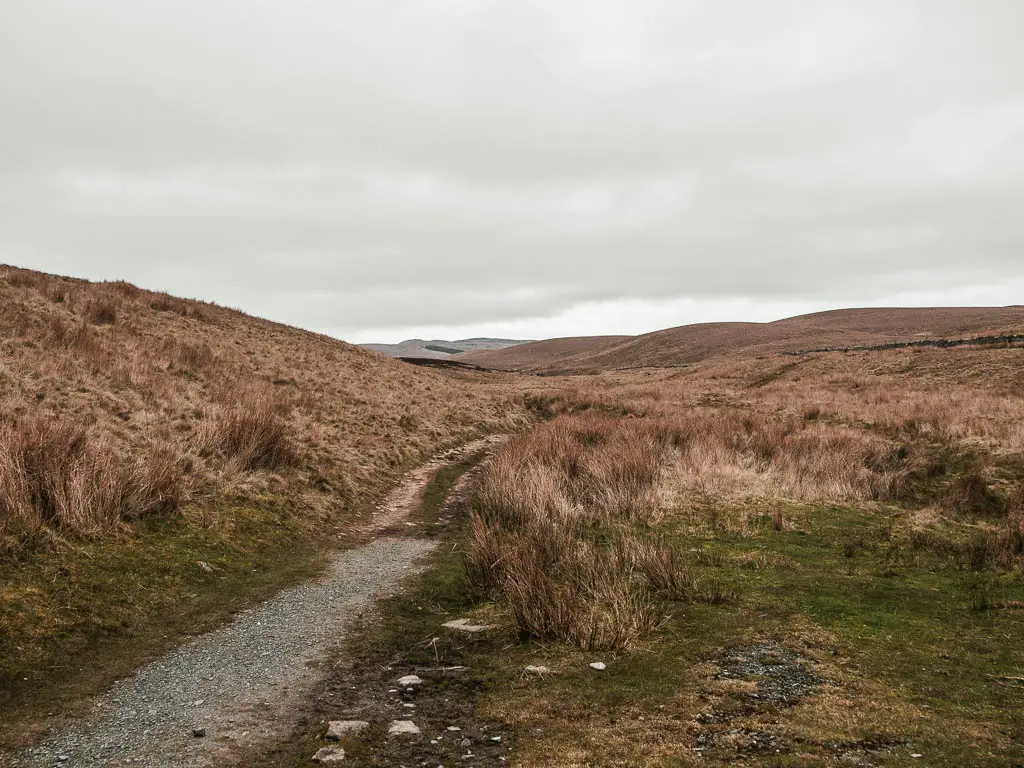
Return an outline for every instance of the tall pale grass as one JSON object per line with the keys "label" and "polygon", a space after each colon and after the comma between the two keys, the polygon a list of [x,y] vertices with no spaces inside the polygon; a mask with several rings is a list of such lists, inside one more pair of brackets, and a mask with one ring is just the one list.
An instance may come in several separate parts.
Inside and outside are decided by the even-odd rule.
{"label": "tall pale grass", "polygon": [[109,532],[128,520],[153,513],[171,511],[177,507],[181,494],[181,472],[173,454],[159,451],[142,459],[125,460],[114,452],[109,444],[94,441],[83,424],[69,420],[52,421],[44,418],[34,418],[0,427],[0,539],[8,543],[19,537],[47,533],[93,535]]}
{"label": "tall pale grass", "polygon": [[661,514],[656,492],[666,459],[671,455],[671,434],[658,422],[588,412],[576,415],[564,415],[508,443],[485,470],[475,498],[470,545],[466,562],[471,582],[480,592],[500,597],[508,606],[518,629],[525,635],[558,637],[587,649],[619,648],[630,645],[658,626],[663,615],[661,601],[699,599],[705,595],[696,585],[678,553],[660,541],[646,540],[644,532]]}

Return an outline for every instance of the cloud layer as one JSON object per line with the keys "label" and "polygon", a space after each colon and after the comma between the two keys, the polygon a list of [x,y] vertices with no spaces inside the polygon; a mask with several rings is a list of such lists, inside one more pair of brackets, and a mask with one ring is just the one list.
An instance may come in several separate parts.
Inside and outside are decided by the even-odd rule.
{"label": "cloud layer", "polygon": [[24,0],[0,8],[0,100],[5,151],[0,152],[0,261],[99,278],[119,278],[234,305],[265,316],[362,340],[433,330],[541,335],[645,330],[735,312],[735,320],[846,303],[1000,300],[1024,279],[1024,229],[1017,220],[1024,189],[1024,58],[1015,35],[1024,15],[1016,0],[927,0],[809,3],[798,0],[488,1],[188,0],[177,2]]}

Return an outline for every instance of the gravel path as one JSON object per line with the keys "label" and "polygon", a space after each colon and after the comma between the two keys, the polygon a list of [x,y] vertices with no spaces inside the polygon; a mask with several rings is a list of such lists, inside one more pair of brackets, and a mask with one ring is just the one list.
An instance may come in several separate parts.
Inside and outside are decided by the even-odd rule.
{"label": "gravel path", "polygon": [[[234,746],[255,744],[282,734],[291,724],[288,718],[277,717],[299,703],[320,676],[313,663],[322,658],[380,592],[391,589],[412,570],[416,561],[436,545],[427,539],[380,539],[360,549],[339,553],[324,578],[283,591],[274,598],[238,616],[229,626],[199,637],[140,669],[133,677],[120,681],[96,702],[94,714],[87,723],[53,734],[41,745],[14,757],[10,764],[16,768],[42,766],[206,766]],[[194,728],[206,728],[205,738],[193,736]]]}
{"label": "gravel path", "polygon": [[[269,601],[238,615],[230,625],[195,639],[139,669],[133,677],[120,681],[95,701],[93,713],[82,722],[48,735],[38,746],[10,756],[0,755],[0,764],[21,768],[48,766],[182,768],[215,765],[235,749],[286,736],[293,722],[289,714],[300,704],[323,674],[316,667],[379,595],[393,592],[423,557],[436,547],[436,540],[389,537],[376,540],[360,548],[337,553],[322,578],[285,590]],[[447,452],[409,473],[382,504],[366,532],[383,530],[400,523],[418,503],[424,489],[440,467],[496,445],[502,438],[491,437]]]}

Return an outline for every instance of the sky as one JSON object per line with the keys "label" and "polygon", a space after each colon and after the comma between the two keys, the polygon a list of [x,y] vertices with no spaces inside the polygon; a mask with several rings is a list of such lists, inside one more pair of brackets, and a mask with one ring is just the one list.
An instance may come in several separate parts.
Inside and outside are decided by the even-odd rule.
{"label": "sky", "polygon": [[1015,0],[373,0],[5,0],[0,6],[0,262],[93,279],[126,279],[145,287],[208,300],[356,342],[491,335],[523,338],[642,332],[703,320],[767,320],[833,307],[892,305],[1000,305],[1024,303],[1024,49],[1024,3]]}

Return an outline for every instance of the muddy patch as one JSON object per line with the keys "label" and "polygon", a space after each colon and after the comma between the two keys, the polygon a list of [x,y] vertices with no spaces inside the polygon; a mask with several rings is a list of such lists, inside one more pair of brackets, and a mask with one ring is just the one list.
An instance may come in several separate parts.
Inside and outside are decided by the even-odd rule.
{"label": "muddy patch", "polygon": [[714,663],[716,671],[708,677],[718,690],[712,709],[696,716],[694,726],[694,751],[715,759],[731,760],[740,755],[779,755],[791,752],[795,747],[772,726],[779,723],[772,716],[781,709],[793,706],[827,682],[809,669],[809,661],[793,650],[777,643],[768,642],[730,649]]}
{"label": "muddy patch", "polygon": [[[351,763],[368,766],[405,766],[466,764],[489,766],[503,765],[510,758],[513,747],[513,730],[507,723],[479,718],[473,704],[483,684],[473,671],[459,666],[460,650],[457,644],[440,639],[436,642],[428,642],[384,663],[380,660],[364,659],[338,673],[320,691],[315,705],[316,719],[307,721],[306,729],[321,737],[312,747],[341,745]],[[328,723],[333,720],[359,720],[371,723],[368,728],[334,742],[326,738]],[[389,727],[396,721],[410,721],[420,733],[389,736]],[[407,675],[416,675],[422,682],[409,688],[397,682]],[[437,666],[435,652],[444,659],[444,664]]]}
{"label": "muddy patch", "polygon": [[722,671],[715,677],[719,679],[748,681],[756,683],[756,690],[745,694],[756,702],[780,706],[792,706],[825,682],[807,668],[807,661],[790,649],[774,643],[765,643],[731,650],[718,664]]}

